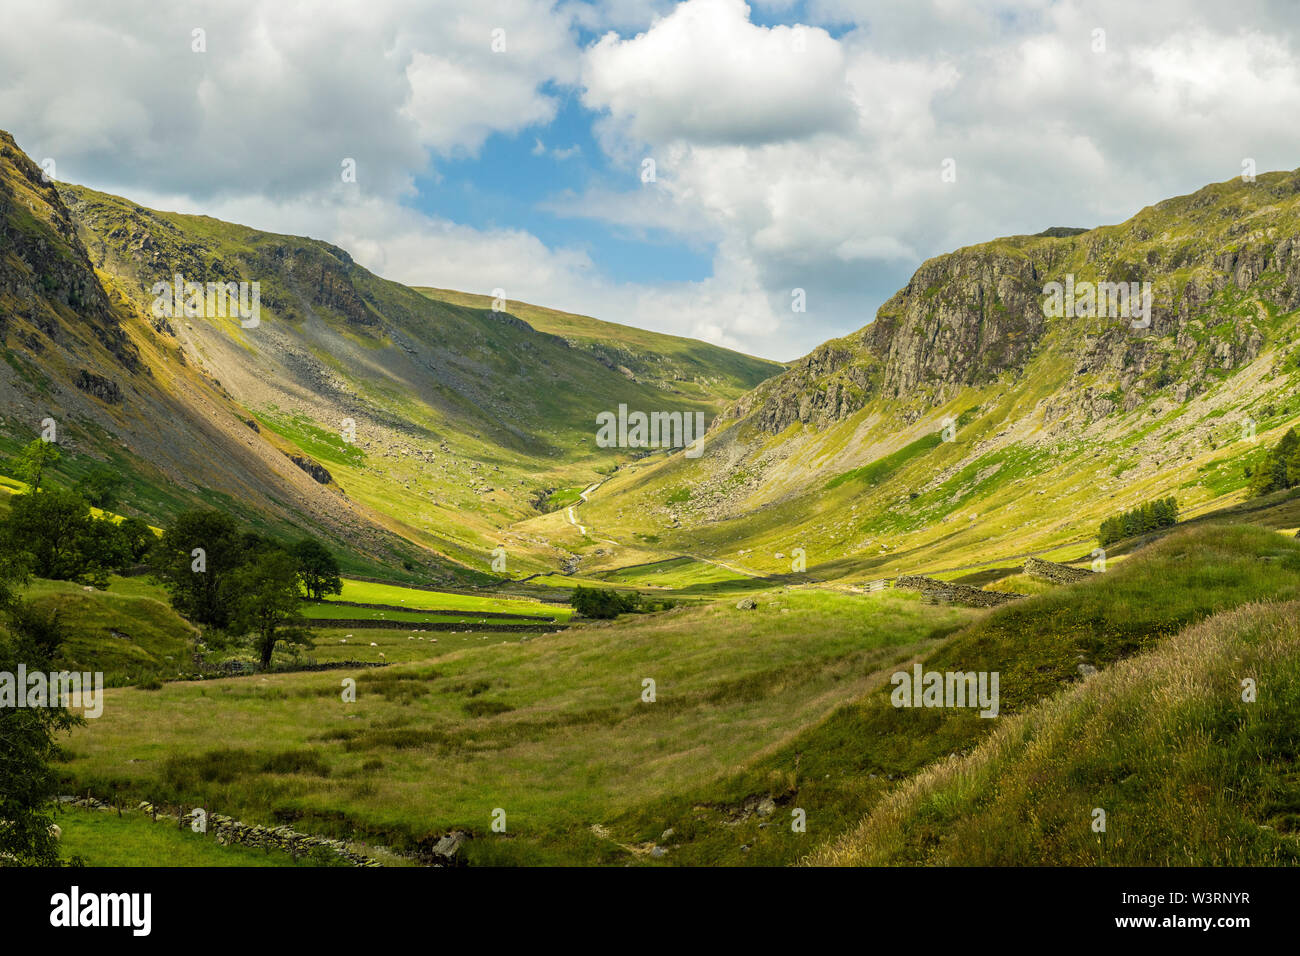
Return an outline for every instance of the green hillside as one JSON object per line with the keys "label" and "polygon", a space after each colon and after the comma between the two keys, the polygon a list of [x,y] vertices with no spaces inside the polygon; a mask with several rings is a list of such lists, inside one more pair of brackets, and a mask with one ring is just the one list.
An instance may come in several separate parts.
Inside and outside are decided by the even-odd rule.
{"label": "green hillside", "polygon": [[[1190,628],[1151,651],[1097,674],[1072,690],[1002,724],[972,753],[936,763],[885,799],[857,828],[809,857],[815,865],[938,865],[1271,866],[1300,864],[1300,790],[1295,777],[1295,730],[1300,714],[1300,603],[1252,604],[1222,613]],[[1243,682],[1248,677],[1260,684],[1258,699],[1243,701]]]}
{"label": "green hillside", "polygon": [[[763,574],[792,574],[792,551],[805,552],[806,580],[859,580],[960,567],[1049,549],[1072,560],[1090,555],[1099,521],[1154,498],[1173,495],[1186,518],[1244,501],[1251,470],[1300,418],[1300,259],[1290,238],[1300,226],[1300,172],[1263,174],[1253,184],[1234,180],[1149,207],[1122,224],[1066,234],[1003,238],[934,258],[858,332],[827,343],[735,402],[715,424],[702,457],[647,461],[612,476],[580,511],[590,536],[630,546],[653,534],[660,549],[697,554]],[[1142,281],[1152,285],[1151,323],[1135,330],[1131,319],[1045,314],[1045,287],[1069,282]]]}

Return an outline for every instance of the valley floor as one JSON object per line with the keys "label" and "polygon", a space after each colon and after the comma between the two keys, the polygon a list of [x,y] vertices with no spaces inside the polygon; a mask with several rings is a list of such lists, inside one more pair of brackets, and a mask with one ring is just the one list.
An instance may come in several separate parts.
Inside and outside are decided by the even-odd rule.
{"label": "valley floor", "polygon": [[[994,611],[927,602],[918,592],[747,584],[753,610],[719,590],[667,611],[564,626],[555,605],[349,584],[347,614],[390,615],[403,606],[420,608],[363,630],[324,621],[309,660],[278,662],[287,669],[239,677],[116,685],[107,692],[103,715],[73,733],[62,768],[67,792],[172,807],[202,806],[243,820],[383,844],[421,861],[450,832],[466,833],[461,856],[471,864],[773,865],[800,862],[1295,862],[1299,793],[1289,728],[1300,726],[1294,674],[1300,646],[1281,623],[1300,599],[1300,543],[1261,527],[1207,525],[1179,530],[1078,584],[1032,588],[1041,592]],[[1001,674],[1001,703],[996,720],[961,709],[901,709],[891,704],[892,675],[927,670]],[[128,651],[188,649],[194,635],[168,629],[165,606],[128,578],[94,595],[41,584],[51,598],[94,602],[102,614],[155,614],[154,632],[120,633],[123,677],[136,678]],[[487,631],[473,613],[547,617],[524,632]],[[968,817],[1001,838],[950,846],[947,833]],[[1105,807],[1115,827],[1114,845],[1089,837],[1088,803]],[[1069,741],[1070,752],[1026,762],[1025,745],[1037,739]],[[1258,681],[1261,707],[1243,709],[1233,686],[1244,675]],[[425,609],[452,611],[469,625],[434,632]],[[1025,828],[1022,817],[1043,799],[1051,786],[1053,815]],[[1177,807],[1161,774],[1187,784]],[[640,584],[671,567],[622,572]],[[1170,733],[1183,726],[1199,728],[1194,741]],[[1206,763],[1216,746],[1234,758]],[[1161,822],[1132,829],[1138,814]]]}

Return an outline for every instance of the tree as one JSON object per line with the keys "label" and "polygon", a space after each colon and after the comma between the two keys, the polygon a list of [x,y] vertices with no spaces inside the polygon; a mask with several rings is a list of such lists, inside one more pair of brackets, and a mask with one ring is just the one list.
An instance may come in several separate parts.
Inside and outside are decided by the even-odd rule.
{"label": "tree", "polygon": [[270,665],[275,647],[280,641],[312,647],[311,634],[300,611],[299,577],[297,563],[293,555],[283,550],[271,550],[260,555],[233,575],[236,597],[233,621],[236,629],[253,633],[261,664],[264,669]]}
{"label": "tree", "polygon": [[122,521],[118,526],[125,538],[132,560],[137,563],[142,562],[157,543],[158,539],[153,530],[147,522],[139,518],[131,517]]}
{"label": "tree", "polygon": [[20,451],[15,461],[15,469],[17,477],[27,483],[32,493],[39,491],[46,471],[60,461],[61,454],[57,444],[38,438],[31,442]]}
{"label": "tree", "polygon": [[154,552],[153,563],[156,575],[170,593],[173,606],[181,613],[195,622],[224,629],[229,626],[234,602],[232,575],[243,563],[246,555],[245,542],[234,519],[226,513],[214,510],[195,510],[180,513],[165,531]]}
{"label": "tree", "polygon": [[104,586],[111,572],[125,568],[130,559],[125,535],[112,522],[93,518],[86,500],[71,490],[55,488],[20,495],[12,499],[10,514],[6,522],[12,546],[30,555],[30,571],[38,577]]}
{"label": "tree", "polygon": [[[60,786],[52,764],[59,751],[55,737],[83,720],[59,706],[29,707],[0,706],[0,857],[20,865],[53,866],[59,863],[57,844],[52,832],[54,800]],[[30,672],[53,670],[52,661],[63,636],[56,611],[42,612],[14,598],[13,587],[23,576],[20,565],[9,556],[0,552],[0,609],[8,626],[0,631],[0,672],[14,675],[21,663]]]}
{"label": "tree", "polygon": [[339,565],[333,554],[318,541],[308,537],[304,537],[294,544],[291,551],[297,562],[298,574],[304,589],[308,596],[316,600],[322,600],[326,594],[342,594],[342,584]]}
{"label": "tree", "polygon": [[1294,487],[1300,483],[1300,437],[1293,428],[1288,430],[1276,446],[1271,450],[1257,467],[1247,472],[1250,493],[1255,497],[1274,491]]}
{"label": "tree", "polygon": [[125,481],[119,473],[106,465],[95,465],[89,471],[76,485],[76,489],[92,506],[103,509],[111,509],[117,502],[118,493]]}
{"label": "tree", "polygon": [[640,606],[640,595],[634,592],[625,593],[612,589],[589,589],[578,585],[571,599],[572,605],[579,614],[590,618],[607,619],[616,617],[622,613],[635,612]]}

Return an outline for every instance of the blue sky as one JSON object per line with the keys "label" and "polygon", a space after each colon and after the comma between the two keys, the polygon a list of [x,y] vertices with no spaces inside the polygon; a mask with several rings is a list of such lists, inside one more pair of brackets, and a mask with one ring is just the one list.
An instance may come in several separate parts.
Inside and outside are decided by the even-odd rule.
{"label": "blue sky", "polygon": [[505,227],[525,230],[549,245],[582,248],[604,275],[617,282],[698,281],[711,275],[713,244],[686,242],[664,229],[619,227],[591,218],[556,214],[547,203],[565,194],[582,194],[594,187],[631,192],[640,188],[639,168],[614,167],[593,136],[592,125],[599,115],[583,107],[576,91],[550,87],[546,91],[555,97],[558,106],[554,120],[513,133],[493,133],[475,155],[445,160],[414,182],[418,193],[409,204],[427,214],[492,229]]}

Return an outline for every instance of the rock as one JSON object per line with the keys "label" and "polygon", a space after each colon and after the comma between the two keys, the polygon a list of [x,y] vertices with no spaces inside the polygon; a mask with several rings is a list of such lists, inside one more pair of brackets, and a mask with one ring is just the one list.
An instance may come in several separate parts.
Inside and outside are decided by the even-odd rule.
{"label": "rock", "polygon": [[78,373],[73,383],[77,388],[94,396],[109,404],[119,404],[122,399],[121,391],[117,383],[107,378],[82,369]]}
{"label": "rock", "polygon": [[1081,663],[1077,665],[1080,675],[1084,677],[1090,676],[1098,672],[1097,668],[1087,663]]}
{"label": "rock", "polygon": [[445,835],[436,842],[431,851],[436,861],[444,865],[452,864],[460,859],[463,844],[470,839],[470,835],[463,831],[456,830]]}
{"label": "rock", "polygon": [[756,809],[756,813],[760,816],[769,816],[775,812],[776,808],[776,804],[773,798],[766,797],[760,801]]}
{"label": "rock", "polygon": [[757,602],[751,597],[744,598],[736,604],[736,608],[742,610],[753,610],[757,608]]}
{"label": "rock", "polygon": [[658,845],[651,847],[650,854],[651,857],[660,858],[666,855],[667,852],[665,848]]}
{"label": "rock", "polygon": [[660,843],[667,843],[675,834],[675,829],[670,827],[664,830],[660,838]]}
{"label": "rock", "polygon": [[330,472],[317,462],[304,456],[296,455],[290,455],[290,460],[302,470],[319,483],[325,485],[331,483],[332,479]]}

